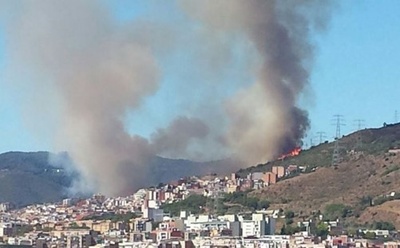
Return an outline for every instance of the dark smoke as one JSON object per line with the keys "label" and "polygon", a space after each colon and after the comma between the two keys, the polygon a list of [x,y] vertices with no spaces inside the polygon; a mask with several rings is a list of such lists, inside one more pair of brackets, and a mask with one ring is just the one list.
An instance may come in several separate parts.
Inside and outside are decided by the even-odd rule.
{"label": "dark smoke", "polygon": [[313,47],[309,41],[312,27],[323,27],[324,19],[318,11],[322,10],[326,11],[328,1],[263,1],[251,0],[247,1],[235,0],[223,0],[217,1],[207,0],[201,1],[181,0],[181,4],[189,15],[198,20],[210,29],[220,32],[241,34],[253,44],[258,53],[259,66],[256,70],[255,81],[250,87],[244,89],[226,103],[226,108],[230,124],[224,140],[238,158],[250,163],[263,162],[300,145],[301,141],[309,127],[309,122],[306,111],[299,109],[296,105],[302,92],[309,83],[310,75],[309,71],[313,57]]}

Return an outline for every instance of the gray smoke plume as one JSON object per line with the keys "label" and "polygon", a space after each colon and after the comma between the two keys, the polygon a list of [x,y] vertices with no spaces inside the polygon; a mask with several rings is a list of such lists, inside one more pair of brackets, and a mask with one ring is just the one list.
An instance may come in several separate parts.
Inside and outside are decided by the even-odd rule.
{"label": "gray smoke plume", "polygon": [[209,0],[198,1],[190,0],[180,0],[181,6],[191,16],[216,33],[222,32],[243,35],[257,49],[259,64],[255,70],[255,82],[250,86],[243,89],[226,102],[226,111],[230,122],[227,132],[224,137],[224,142],[238,158],[248,163],[255,163],[264,162],[280,154],[301,145],[301,140],[304,136],[309,126],[307,112],[298,108],[296,105],[300,95],[309,82],[309,72],[313,56],[313,47],[309,41],[312,28],[320,29],[324,27],[325,18],[329,12],[329,1],[297,1],[251,0],[247,1],[237,0],[221,0],[217,1]]}
{"label": "gray smoke plume", "polygon": [[159,154],[164,155],[168,157],[178,158],[183,154],[187,153],[186,149],[187,149],[191,139],[196,138],[200,139],[206,137],[209,131],[208,126],[204,124],[201,120],[192,118],[183,117],[179,117],[172,122],[167,128],[158,130],[151,136],[152,150]]}
{"label": "gray smoke plume", "polygon": [[[249,85],[247,81],[233,97],[224,100],[223,116],[213,113],[220,119],[227,120],[227,127],[213,123],[209,118],[197,118],[178,116],[168,127],[157,129],[149,139],[129,134],[124,124],[125,115],[131,110],[139,108],[145,98],[152,95],[158,90],[162,74],[157,53],[172,53],[177,49],[185,49],[186,44],[175,44],[183,34],[178,34],[162,24],[143,20],[126,24],[117,23],[108,10],[100,1],[68,0],[0,1],[0,9],[8,10],[0,13],[5,21],[8,67],[12,74],[24,74],[35,86],[38,92],[52,92],[58,101],[55,105],[60,121],[55,138],[58,150],[68,150],[85,181],[79,183],[85,190],[89,189],[109,195],[128,194],[138,187],[145,185],[149,172],[146,165],[154,155],[163,155],[174,157],[183,157],[190,153],[190,146],[194,140],[219,140],[221,148],[247,165],[268,160],[299,145],[309,125],[307,113],[296,106],[300,94],[308,84],[313,52],[309,39],[311,30],[322,26],[325,15],[318,12],[327,8],[318,1],[226,0],[179,1],[181,9],[200,24],[211,36],[238,34],[255,48],[258,55],[252,58],[257,66],[253,69],[255,82]],[[207,46],[213,51],[207,51],[213,61],[218,61],[218,66],[209,66],[212,75],[217,75],[223,61],[220,51],[227,51],[222,48],[233,44],[221,42]],[[206,150],[219,150],[214,146],[202,147]],[[209,99],[201,97],[199,107]],[[200,112],[215,112],[210,108]],[[209,128],[218,127],[218,132]]]}
{"label": "gray smoke plume", "polygon": [[[93,1],[23,1],[18,19],[13,19],[7,31],[12,61],[22,69],[24,65],[36,71],[42,81],[48,81],[62,99],[61,124],[57,137],[57,145],[68,151],[79,166],[79,170],[88,183],[87,187],[109,195],[127,193],[135,185],[144,184],[141,174],[146,173],[144,165],[151,154],[147,140],[136,136],[132,137],[125,131],[122,118],[127,110],[138,106],[144,97],[153,93],[157,88],[160,73],[150,47],[140,41],[135,33],[135,27],[126,28],[117,27],[105,8]],[[38,90],[46,85],[39,82]]]}

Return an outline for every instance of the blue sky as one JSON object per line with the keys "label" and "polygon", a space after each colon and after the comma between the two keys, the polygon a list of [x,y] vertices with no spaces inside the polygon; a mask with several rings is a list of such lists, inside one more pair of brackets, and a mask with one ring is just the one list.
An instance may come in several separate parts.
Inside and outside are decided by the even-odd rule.
{"label": "blue sky", "polygon": [[[309,111],[312,127],[305,142],[309,144],[309,138],[314,137],[314,142],[318,141],[315,133],[323,130],[328,138],[333,138],[335,128],[332,124],[332,117],[335,113],[344,115],[346,125],[342,128],[344,135],[356,129],[354,119],[365,119],[365,127],[381,127],[383,122],[393,123],[396,109],[400,111],[400,44],[400,1],[394,0],[375,1],[371,0],[363,1],[359,0],[353,1],[341,1],[340,6],[333,12],[332,17],[327,29],[324,33],[314,37],[316,45],[316,55],[311,80],[311,92],[307,92],[300,105]],[[4,70],[4,65],[7,61],[4,54],[4,41],[8,35],[0,28],[0,152],[15,150],[31,151],[42,150],[52,150],[51,138],[52,132],[36,134],[24,123],[23,103],[16,99],[21,99],[17,89],[11,88],[5,83]],[[127,127],[147,137],[156,128],[163,126],[173,118],[172,111],[195,111],[191,108],[189,99],[179,99],[170,97],[182,84],[175,83],[181,80],[188,80],[183,73],[177,73],[185,62],[178,64],[163,59],[164,81],[158,93],[146,101],[144,107],[130,114],[127,119],[127,124],[136,123],[139,119],[143,126]],[[168,11],[157,11],[161,6],[154,1],[125,1],[107,1],[107,5],[111,8],[116,17],[122,22],[139,17],[155,17],[173,23],[179,23],[181,17],[174,7],[172,1],[167,4]],[[242,61],[237,61],[233,66],[238,69],[236,75],[228,75],[240,81]],[[188,59],[184,54],[177,54],[171,59],[184,61]],[[185,90],[190,91],[190,84]],[[204,97],[201,93],[198,97]]]}
{"label": "blue sky", "polygon": [[400,109],[400,72],[399,68],[400,62],[400,1],[391,0],[383,1],[342,1],[340,8],[334,13],[328,31],[318,38],[318,45],[315,68],[312,75],[312,85],[315,96],[314,105],[309,108],[312,125],[312,132],[325,131],[330,139],[334,135],[335,127],[330,125],[333,114],[343,114],[346,126],[342,127],[344,134],[356,130],[355,119],[365,119],[365,127],[380,127],[385,122],[394,122],[395,111]]}

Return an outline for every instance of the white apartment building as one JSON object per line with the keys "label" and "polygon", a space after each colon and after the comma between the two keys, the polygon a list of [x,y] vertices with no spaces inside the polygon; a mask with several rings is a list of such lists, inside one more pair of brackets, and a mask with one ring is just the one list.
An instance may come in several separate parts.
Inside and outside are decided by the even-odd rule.
{"label": "white apartment building", "polygon": [[266,218],[265,214],[259,213],[254,213],[256,214],[252,214],[252,219],[250,220],[246,220],[242,219],[241,222],[242,236],[245,237],[261,237],[266,235],[270,235],[275,233],[275,221],[273,218],[267,217]]}

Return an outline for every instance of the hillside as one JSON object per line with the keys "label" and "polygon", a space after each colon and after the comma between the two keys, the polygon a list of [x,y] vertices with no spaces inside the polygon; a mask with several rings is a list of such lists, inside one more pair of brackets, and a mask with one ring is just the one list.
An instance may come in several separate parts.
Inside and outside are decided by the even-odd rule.
{"label": "hillside", "polygon": [[[241,173],[247,173],[251,171],[263,171],[274,165],[291,165],[308,166],[307,173],[302,173],[298,176],[281,181],[274,185],[254,193],[258,197],[267,199],[273,203],[273,207],[293,210],[301,218],[308,218],[318,213],[324,213],[326,206],[333,204],[342,204],[348,207],[349,212],[346,216],[346,221],[354,225],[368,219],[359,217],[365,216],[371,211],[375,214],[370,214],[371,220],[395,221],[396,228],[400,228],[400,218],[392,219],[392,215],[383,213],[378,206],[385,202],[399,198],[397,197],[386,197],[393,192],[400,193],[400,154],[389,154],[388,150],[395,147],[400,147],[400,125],[396,124],[377,129],[367,129],[353,133],[340,139],[342,161],[336,166],[331,166],[331,161],[334,143],[325,143],[302,152],[298,156],[242,170]],[[309,168],[316,168],[314,172]]]}
{"label": "hillside", "polygon": [[[55,202],[67,197],[67,188],[71,185],[72,179],[77,173],[64,168],[65,161],[68,157],[63,154],[58,156],[65,156],[61,161],[64,161],[57,166],[52,166],[49,162],[49,152],[7,152],[0,155],[0,202],[11,202],[19,206],[35,203],[46,202]],[[211,173],[220,173],[225,171],[225,161],[219,161],[202,163],[185,160],[168,159],[159,157],[154,157],[148,166],[151,166],[152,176],[148,181],[150,187],[161,182],[167,182],[178,179],[182,177],[194,175],[203,175]]]}
{"label": "hillside", "polygon": [[62,199],[66,193],[64,189],[70,185],[71,179],[67,173],[62,168],[51,166],[48,162],[48,157],[49,153],[45,152],[31,152],[27,153],[23,152],[9,152],[7,153],[0,154],[0,202],[11,202],[19,206],[39,202],[43,202],[56,201]]}
{"label": "hillside", "polygon": [[[350,159],[349,151],[361,151],[365,154],[372,155],[378,155],[387,152],[388,149],[395,147],[400,147],[400,124],[390,125],[385,127],[373,129],[366,129],[358,131],[346,136],[343,136],[340,140],[340,153],[345,161]],[[271,170],[272,166],[283,166],[296,165],[309,166],[309,170],[316,167],[325,167],[330,165],[332,161],[332,156],[334,144],[328,141],[313,147],[310,149],[301,151],[300,155],[293,157],[289,157],[282,160],[277,160],[251,167],[239,170],[238,174],[242,176],[252,172],[262,172]]]}

